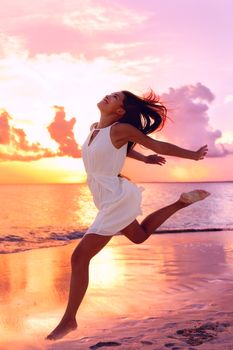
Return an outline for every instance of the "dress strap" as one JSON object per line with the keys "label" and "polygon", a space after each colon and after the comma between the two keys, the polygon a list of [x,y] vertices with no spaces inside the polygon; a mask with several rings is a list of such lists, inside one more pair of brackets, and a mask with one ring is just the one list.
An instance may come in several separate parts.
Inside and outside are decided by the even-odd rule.
{"label": "dress strap", "polygon": [[119,122],[114,122],[114,123],[106,127],[102,128],[93,128],[93,130],[100,130],[109,128],[114,125],[118,123]]}

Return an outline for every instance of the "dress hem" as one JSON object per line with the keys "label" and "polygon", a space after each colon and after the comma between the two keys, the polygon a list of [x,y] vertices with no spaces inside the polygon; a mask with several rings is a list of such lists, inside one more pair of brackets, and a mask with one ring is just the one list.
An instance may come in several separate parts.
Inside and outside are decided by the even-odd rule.
{"label": "dress hem", "polygon": [[129,221],[129,223],[124,224],[123,227],[122,227],[116,231],[113,232],[115,233],[111,233],[108,231],[106,231],[95,228],[91,228],[91,227],[86,231],[84,235],[94,233],[92,234],[97,234],[103,236],[113,236],[119,234],[120,232],[134,221],[135,221],[138,215],[141,215],[141,211],[139,214]]}

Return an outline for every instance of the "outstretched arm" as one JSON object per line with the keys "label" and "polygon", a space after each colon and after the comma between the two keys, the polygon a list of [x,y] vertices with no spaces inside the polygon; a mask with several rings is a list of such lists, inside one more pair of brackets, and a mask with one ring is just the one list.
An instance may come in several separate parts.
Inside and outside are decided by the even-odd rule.
{"label": "outstretched arm", "polygon": [[145,155],[142,154],[138,152],[133,149],[131,149],[127,155],[129,157],[135,159],[139,161],[145,162],[146,158]]}
{"label": "outstretched arm", "polygon": [[199,160],[204,158],[208,151],[207,144],[196,151],[193,151],[182,148],[170,143],[155,140],[148,136],[144,134],[136,128],[129,124],[118,124],[118,131],[121,136],[121,140],[123,137],[127,143],[129,141],[136,143],[138,143],[149,149],[150,149],[156,153],[164,155],[174,156],[182,158],[185,158],[193,160]]}
{"label": "outstretched arm", "polygon": [[159,156],[155,154],[149,155],[147,156],[142,154],[138,152],[133,149],[132,150],[131,149],[127,155],[129,157],[148,164],[155,164],[162,165],[166,163],[166,161],[164,157]]}

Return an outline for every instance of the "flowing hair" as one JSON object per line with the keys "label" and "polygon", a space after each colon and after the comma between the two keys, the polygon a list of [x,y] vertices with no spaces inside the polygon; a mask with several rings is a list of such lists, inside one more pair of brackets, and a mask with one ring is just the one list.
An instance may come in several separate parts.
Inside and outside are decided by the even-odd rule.
{"label": "flowing hair", "polygon": [[[125,97],[123,101],[123,108],[125,109],[125,113],[122,118],[117,121],[121,123],[126,123],[130,124],[138,129],[145,134],[149,134],[156,130],[161,130],[163,127],[167,117],[167,108],[160,102],[160,98],[155,93],[152,89],[148,93],[140,97],[128,91],[122,91]],[[127,153],[135,146],[135,142],[128,142]]]}

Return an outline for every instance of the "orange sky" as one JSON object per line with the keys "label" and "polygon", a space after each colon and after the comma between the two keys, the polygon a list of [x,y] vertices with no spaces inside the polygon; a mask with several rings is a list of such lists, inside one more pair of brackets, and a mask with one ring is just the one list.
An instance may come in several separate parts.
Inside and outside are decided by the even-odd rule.
{"label": "orange sky", "polygon": [[0,54],[0,183],[72,183],[85,181],[85,174],[80,156],[80,147],[88,133],[90,124],[98,120],[99,116],[96,104],[105,94],[125,89],[141,94],[151,87],[159,94],[169,109],[171,118],[160,133],[155,133],[154,137],[194,150],[207,143],[209,147],[209,157],[202,161],[197,162],[168,157],[165,166],[148,165],[128,159],[122,172],[136,181],[218,181],[233,180],[233,120],[232,116],[233,90],[232,52],[229,48],[232,36],[231,14],[233,7],[230,1],[225,0],[220,4],[218,0],[162,1],[150,1],[124,0],[107,2],[103,0],[56,1],[56,8],[51,0],[30,3],[23,1],[3,0],[1,15]]}

